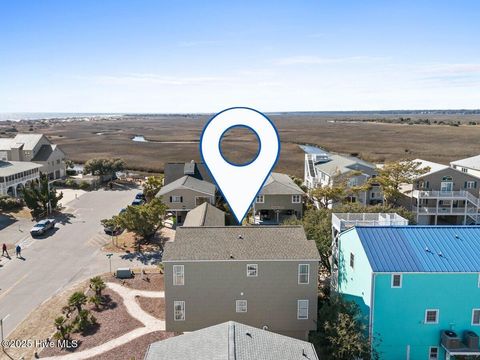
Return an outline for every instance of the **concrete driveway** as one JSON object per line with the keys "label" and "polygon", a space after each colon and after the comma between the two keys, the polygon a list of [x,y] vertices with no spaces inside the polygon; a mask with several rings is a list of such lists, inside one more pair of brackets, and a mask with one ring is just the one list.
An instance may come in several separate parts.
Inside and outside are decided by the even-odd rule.
{"label": "concrete driveway", "polygon": [[[95,274],[109,272],[109,262],[104,253],[99,249],[110,240],[104,233],[99,221],[118,213],[120,209],[131,203],[139,189],[126,189],[124,190],[106,191],[102,190],[86,193],[82,196],[69,202],[62,216],[57,219],[56,231],[44,237],[36,239],[31,238],[29,234],[21,239],[23,260],[16,259],[14,255],[10,261],[4,258],[3,265],[0,269],[0,318],[8,317],[4,322],[4,332],[6,336],[34,309],[47,299],[74,283],[85,279]],[[143,257],[123,258],[116,254],[112,258],[112,269],[125,266],[134,267],[142,266],[142,261],[150,260]],[[4,236],[5,229],[0,232],[0,236]]]}

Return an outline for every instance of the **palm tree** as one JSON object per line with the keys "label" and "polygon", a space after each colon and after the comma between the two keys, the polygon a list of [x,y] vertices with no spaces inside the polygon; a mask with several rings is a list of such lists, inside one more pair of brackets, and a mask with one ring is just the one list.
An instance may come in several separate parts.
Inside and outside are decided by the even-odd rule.
{"label": "palm tree", "polygon": [[54,338],[58,340],[68,340],[70,339],[70,335],[73,328],[72,325],[68,324],[66,318],[62,316],[60,316],[55,319],[54,324],[54,325],[57,330],[54,335]]}
{"label": "palm tree", "polygon": [[81,292],[77,291],[71,295],[68,301],[68,305],[71,307],[76,308],[79,314],[82,310],[82,306],[86,304],[87,300],[87,298],[85,294]]}
{"label": "palm tree", "polygon": [[102,297],[102,292],[106,287],[106,285],[102,278],[99,276],[97,276],[90,279],[90,289],[92,289],[95,293],[96,296],[100,298]]}

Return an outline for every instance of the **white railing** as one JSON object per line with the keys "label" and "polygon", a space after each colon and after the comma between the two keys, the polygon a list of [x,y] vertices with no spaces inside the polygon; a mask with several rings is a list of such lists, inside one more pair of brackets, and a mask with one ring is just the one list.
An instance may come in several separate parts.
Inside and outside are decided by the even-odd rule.
{"label": "white railing", "polygon": [[408,225],[408,220],[395,213],[333,213],[332,216],[332,226],[340,231],[344,231],[344,230],[354,226],[403,226]]}
{"label": "white railing", "polygon": [[466,207],[468,208],[463,207],[459,208],[460,207],[452,207],[448,206],[448,207],[443,206],[435,207],[425,207],[421,206],[412,208],[416,212],[420,214],[437,215],[447,214],[452,215],[463,215],[465,214],[470,215],[474,215],[478,214],[478,207]]}
{"label": "white railing", "polygon": [[467,191],[462,190],[458,191],[433,191],[415,190],[412,192],[412,196],[416,198],[469,198],[469,196],[475,198],[473,199],[477,199],[477,198]]}
{"label": "white railing", "polygon": [[36,174],[32,174],[25,176],[21,178],[16,179],[6,182],[0,183],[0,187],[3,188],[7,188],[7,189],[11,186],[15,186],[21,183],[31,180],[39,178],[39,174],[38,173]]}

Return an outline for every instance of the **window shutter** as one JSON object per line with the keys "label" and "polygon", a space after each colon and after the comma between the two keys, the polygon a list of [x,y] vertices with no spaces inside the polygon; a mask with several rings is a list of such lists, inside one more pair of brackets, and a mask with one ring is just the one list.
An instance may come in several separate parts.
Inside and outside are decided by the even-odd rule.
{"label": "window shutter", "polygon": [[464,184],[464,188],[467,188],[467,181],[465,181]]}
{"label": "window shutter", "polygon": [[474,188],[477,188],[477,181],[474,181]]}
{"label": "window shutter", "polygon": [[169,202],[172,202],[172,196],[169,197]]}
{"label": "window shutter", "polygon": [[180,196],[180,201],[182,204],[183,200],[183,196]]}

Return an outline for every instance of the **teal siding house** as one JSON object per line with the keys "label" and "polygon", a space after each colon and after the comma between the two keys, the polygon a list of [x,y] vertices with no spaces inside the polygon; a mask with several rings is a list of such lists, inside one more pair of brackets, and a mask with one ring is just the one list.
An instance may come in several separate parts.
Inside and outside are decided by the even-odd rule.
{"label": "teal siding house", "polygon": [[395,226],[391,227],[354,227],[340,234],[338,246],[339,251],[338,266],[338,291],[345,299],[356,302],[368,321],[369,334],[382,360],[401,360],[474,359],[480,355],[479,343],[480,323],[480,226]]}

